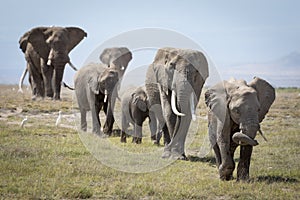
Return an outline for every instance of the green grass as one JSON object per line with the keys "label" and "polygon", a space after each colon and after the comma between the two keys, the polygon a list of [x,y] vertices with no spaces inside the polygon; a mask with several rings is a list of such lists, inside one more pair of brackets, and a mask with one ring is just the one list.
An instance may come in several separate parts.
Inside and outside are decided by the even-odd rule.
{"label": "green grass", "polygon": [[[76,105],[73,105],[71,93],[63,92],[63,101],[31,101],[29,92],[19,96],[10,92],[12,86],[2,86],[0,93],[1,97],[0,104],[0,199],[139,199],[300,199],[300,113],[299,109],[300,105],[299,89],[288,90],[282,89],[277,90],[277,99],[261,126],[268,140],[266,143],[258,134],[257,139],[260,144],[254,148],[250,170],[250,182],[246,183],[234,180],[226,182],[219,180],[212,152],[211,150],[203,159],[196,156],[207,134],[207,121],[201,117],[195,137],[187,149],[187,154],[191,161],[176,161],[160,169],[145,173],[129,173],[109,167],[101,163],[104,158],[94,153],[102,151],[114,162],[125,165],[131,162],[135,165],[139,160],[129,157],[117,157],[109,148],[119,149],[130,153],[145,154],[163,149],[152,144],[148,136],[143,139],[143,145],[133,145],[128,137],[128,144],[121,144],[118,137],[103,139],[96,138],[91,134],[79,134],[76,130],[63,126],[58,128],[54,126],[58,110],[63,110],[64,115],[70,116],[73,111],[77,111]],[[25,115],[29,116],[29,120],[24,129],[19,128],[19,123]],[[206,109],[202,98],[199,107],[199,113],[204,117]],[[63,124],[73,126],[75,122],[63,119]],[[85,147],[88,141],[95,144],[95,149]],[[145,123],[145,132],[149,131]],[[238,148],[235,159],[238,160]],[[109,142],[108,148],[103,147]]]}

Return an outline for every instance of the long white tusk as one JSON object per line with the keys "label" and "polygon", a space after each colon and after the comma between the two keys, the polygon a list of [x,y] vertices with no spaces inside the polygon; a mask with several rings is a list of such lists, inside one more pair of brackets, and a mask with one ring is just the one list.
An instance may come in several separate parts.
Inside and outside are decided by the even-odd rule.
{"label": "long white tusk", "polygon": [[22,87],[24,79],[26,75],[28,70],[27,67],[26,67],[21,76],[19,82],[19,90],[18,91],[19,93],[23,93]]}
{"label": "long white tusk", "polygon": [[71,61],[68,62],[68,63],[72,69],[75,69],[73,70],[78,71],[76,67],[73,65]]}
{"label": "long white tusk", "polygon": [[48,59],[47,64],[49,66],[50,66],[52,62],[51,63],[51,59]]}
{"label": "long white tusk", "polygon": [[178,116],[185,116],[185,114],[181,113],[177,110],[176,105],[175,95],[176,95],[174,90],[172,90],[171,99],[171,106],[172,110],[174,113],[175,114]]}
{"label": "long white tusk", "polygon": [[260,128],[259,130],[258,130],[261,135],[266,142],[268,141],[262,132]]}
{"label": "long white tusk", "polygon": [[104,95],[104,103],[108,102],[107,101],[107,90],[105,90],[104,93],[105,97]]}
{"label": "long white tusk", "polygon": [[196,121],[195,108],[194,99],[194,95],[195,94],[191,93],[190,100],[190,107],[192,116],[192,120],[195,121]]}

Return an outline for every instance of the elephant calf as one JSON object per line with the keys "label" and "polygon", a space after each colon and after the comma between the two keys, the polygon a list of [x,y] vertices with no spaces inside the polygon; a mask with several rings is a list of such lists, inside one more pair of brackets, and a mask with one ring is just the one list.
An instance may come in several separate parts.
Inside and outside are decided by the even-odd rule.
{"label": "elephant calf", "polygon": [[[103,108],[107,116],[112,115],[115,100],[117,96],[117,84],[119,80],[118,70],[112,68],[108,68],[103,64],[90,64],[81,68],[76,74],[74,79],[75,87],[75,93],[77,98],[77,102],[81,113],[81,128],[83,131],[87,131],[86,112],[90,110],[92,114],[93,132],[100,135],[100,127],[101,127],[99,115],[100,110]],[[113,122],[106,119],[105,126],[110,126]]]}
{"label": "elephant calf", "polygon": [[[128,132],[128,128],[130,124],[132,124],[134,128],[133,133],[133,138],[132,142],[134,142],[138,144],[142,142],[142,127],[143,123],[148,116],[149,118],[148,100],[147,95],[145,91],[142,87],[138,87],[130,92],[128,92],[122,96],[122,102],[121,106],[122,114],[122,125],[121,142],[126,142],[126,133]],[[155,135],[151,138],[154,140]]]}

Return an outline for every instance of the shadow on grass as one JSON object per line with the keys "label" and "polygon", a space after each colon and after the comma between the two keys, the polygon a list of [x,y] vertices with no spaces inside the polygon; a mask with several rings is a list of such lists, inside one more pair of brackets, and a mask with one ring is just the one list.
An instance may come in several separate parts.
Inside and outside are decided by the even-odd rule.
{"label": "shadow on grass", "polygon": [[269,175],[267,176],[258,176],[258,177],[254,179],[254,181],[261,182],[265,182],[269,184],[274,183],[281,183],[279,182],[288,183],[298,183],[299,181],[297,179],[288,177],[276,176]]}
{"label": "shadow on grass", "polygon": [[189,155],[188,158],[189,161],[194,162],[201,162],[208,163],[212,165],[216,164],[216,160],[215,157],[210,156],[208,157],[202,157],[202,158],[197,156]]}

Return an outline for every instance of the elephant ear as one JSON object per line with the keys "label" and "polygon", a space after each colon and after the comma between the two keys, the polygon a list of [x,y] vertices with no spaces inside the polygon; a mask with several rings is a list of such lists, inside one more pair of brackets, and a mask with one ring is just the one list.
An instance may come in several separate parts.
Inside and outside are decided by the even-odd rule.
{"label": "elephant ear", "polygon": [[38,27],[33,29],[29,32],[28,39],[28,43],[29,41],[32,45],[34,49],[43,59],[47,60],[49,55],[50,49],[46,41],[48,37],[49,36],[46,36],[51,34],[51,30],[50,32],[47,27]]}
{"label": "elephant ear", "polygon": [[[103,50],[104,51],[100,54],[100,58],[99,56],[101,62],[109,66],[112,64],[119,67],[125,67],[125,69],[121,69],[124,70],[126,70],[126,66],[127,68],[128,64],[132,59],[132,54],[128,48],[124,47],[110,47],[112,48],[107,48]],[[120,70],[119,68],[118,70]]]}
{"label": "elephant ear", "polygon": [[224,122],[225,120],[226,115],[227,111],[227,95],[225,87],[225,81],[220,83],[219,83],[209,89],[205,92],[205,102],[210,111],[215,114],[215,115],[220,121]]}
{"label": "elephant ear", "polygon": [[208,64],[207,60],[203,53],[199,51],[193,50],[184,50],[183,57],[185,59],[191,64],[195,67],[195,68],[201,75],[204,81],[205,80],[206,80],[209,75]]}
{"label": "elephant ear", "polygon": [[235,83],[233,82],[224,81],[217,84],[209,89],[205,92],[205,102],[210,111],[214,113],[214,114],[220,121],[224,123],[226,119],[226,115],[229,115],[228,110],[228,104],[230,103],[233,93],[237,87]]}
{"label": "elephant ear", "polygon": [[83,30],[79,28],[75,27],[68,27],[66,28],[69,34],[69,40],[68,46],[67,48],[69,53],[84,37],[87,37],[87,33]]}
{"label": "elephant ear", "polygon": [[260,123],[262,121],[269,110],[275,99],[275,89],[266,81],[260,78],[256,77],[253,78],[253,79],[248,85],[252,87],[256,90],[260,104],[259,119]]}
{"label": "elephant ear", "polygon": [[96,74],[94,75],[92,75],[88,80],[88,84],[90,89],[93,93],[97,95],[98,93],[99,95],[100,88],[100,84],[98,79],[98,75]]}
{"label": "elephant ear", "polygon": [[19,43],[20,46],[18,47],[23,51],[21,52],[25,53],[27,47],[29,34],[30,34],[30,31],[27,32],[20,38]]}
{"label": "elephant ear", "polygon": [[111,55],[112,55],[111,53],[112,49],[111,48],[108,48],[104,49],[102,53],[100,55],[100,61],[104,64],[108,65],[108,66],[110,65]]}

